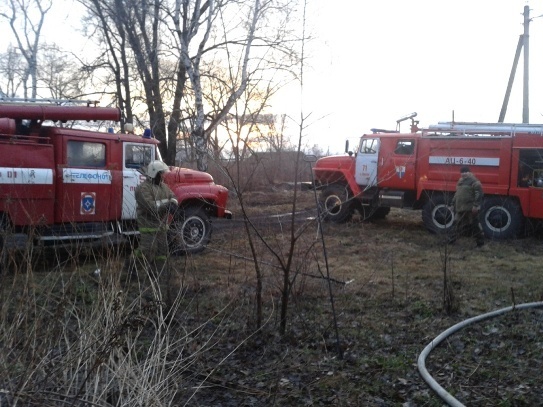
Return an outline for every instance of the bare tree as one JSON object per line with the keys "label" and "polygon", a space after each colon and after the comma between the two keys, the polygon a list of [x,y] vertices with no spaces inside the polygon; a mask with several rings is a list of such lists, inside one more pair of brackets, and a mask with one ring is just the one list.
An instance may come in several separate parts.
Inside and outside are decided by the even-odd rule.
{"label": "bare tree", "polygon": [[[232,91],[222,108],[215,113],[207,129],[205,127],[205,119],[200,64],[213,28],[213,23],[216,17],[215,8],[215,2],[211,0],[206,1],[203,8],[198,7],[200,2],[196,0],[192,15],[196,17],[188,27],[184,23],[182,30],[180,24],[182,20],[180,17],[189,15],[188,1],[177,0],[174,20],[179,42],[181,46],[181,60],[187,73],[194,91],[194,102],[196,113],[192,135],[197,153],[198,168],[203,171],[207,170],[207,142],[209,135],[226,116],[235,103],[243,93],[247,85],[248,79],[248,67],[252,44],[255,38],[255,32],[259,16],[262,12],[261,0],[255,0],[248,17],[249,23],[244,44],[243,60],[240,67],[241,77],[238,83],[233,83]],[[190,42],[196,35],[200,26],[204,26],[204,32],[202,36],[195,55],[191,57],[190,50]],[[207,14],[201,19],[202,12]]]}
{"label": "bare tree", "polygon": [[23,60],[22,55],[18,52],[16,48],[10,46],[4,54],[0,55],[0,75],[4,78],[4,82],[0,86],[0,94],[1,94],[7,97],[16,97],[18,91],[23,85],[24,72],[26,71],[25,63]]}
{"label": "bare tree", "polygon": [[[38,79],[38,59],[39,45],[41,38],[41,33],[47,12],[51,9],[52,4],[52,0],[8,0],[7,9],[0,11],[0,17],[8,21],[20,52],[26,62],[26,68],[22,75],[24,97],[29,98],[28,92],[30,87],[30,97],[34,99],[37,95]],[[30,86],[27,84],[30,79]]]}
{"label": "bare tree", "polygon": [[[277,135],[277,127],[284,127],[284,115],[278,116],[267,112],[271,99],[275,92],[273,88],[260,89],[257,84],[247,89],[240,101],[235,105],[231,114],[221,123],[221,127],[227,135],[227,142],[215,147],[218,140],[212,140],[212,145],[221,152],[223,148],[230,147],[231,153],[234,159],[242,161],[251,156],[255,152],[266,151],[275,152],[279,152],[286,148],[288,143],[285,141],[280,145],[272,142],[282,136]],[[280,123],[276,123],[279,119]]]}
{"label": "bare tree", "polygon": [[[108,69],[112,74],[110,85],[115,89],[114,94],[119,106],[125,113],[127,121],[146,122],[138,119],[135,105],[140,100],[145,107],[145,113],[149,118],[146,124],[151,128],[155,137],[161,141],[161,152],[166,161],[173,164],[175,160],[175,149],[181,105],[186,77],[179,65],[173,67],[168,61],[169,54],[168,33],[165,29],[164,19],[169,11],[167,0],[79,0],[88,12],[87,21],[93,23],[97,33],[96,37],[105,52],[88,65],[89,69]],[[165,109],[165,100],[172,103],[172,109]]]}
{"label": "bare tree", "polygon": [[56,45],[43,45],[39,61],[40,68],[38,77],[39,81],[39,86],[44,88],[44,93],[49,93],[52,98],[57,99],[75,99],[81,97],[85,93],[84,89],[88,74],[80,69],[79,64],[68,53],[64,52]]}
{"label": "bare tree", "polygon": [[[102,0],[79,0],[88,10],[89,18],[101,34],[99,38],[109,60],[115,61],[108,67],[115,73],[115,83],[123,83],[124,89],[116,91],[118,100],[123,96],[124,103],[141,98],[147,108],[149,124],[156,138],[161,141],[161,151],[167,163],[175,163],[176,143],[180,134],[190,134],[191,142],[196,148],[199,169],[206,171],[208,144],[216,128],[226,117],[249,83],[254,80],[262,80],[264,69],[286,69],[297,61],[287,38],[290,33],[285,29],[289,6],[288,0]],[[229,91],[220,96],[221,103],[207,104],[215,95],[205,94],[210,82],[216,80],[213,69],[222,65],[228,72]],[[133,89],[141,83],[141,94]],[[271,29],[270,20],[277,24]]]}
{"label": "bare tree", "polygon": [[280,153],[283,151],[291,150],[292,148],[290,137],[285,134],[287,123],[287,114],[282,114],[280,115],[273,115],[266,118],[266,125],[262,130],[260,129],[258,137],[259,143],[263,145],[268,151]]}

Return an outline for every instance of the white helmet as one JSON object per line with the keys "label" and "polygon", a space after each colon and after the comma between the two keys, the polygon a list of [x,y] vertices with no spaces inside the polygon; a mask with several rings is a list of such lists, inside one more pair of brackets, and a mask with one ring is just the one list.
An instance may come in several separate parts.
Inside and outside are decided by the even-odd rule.
{"label": "white helmet", "polygon": [[147,165],[146,175],[154,179],[159,172],[165,172],[169,171],[169,167],[163,162],[159,160],[155,160],[155,161],[150,162],[148,166]]}

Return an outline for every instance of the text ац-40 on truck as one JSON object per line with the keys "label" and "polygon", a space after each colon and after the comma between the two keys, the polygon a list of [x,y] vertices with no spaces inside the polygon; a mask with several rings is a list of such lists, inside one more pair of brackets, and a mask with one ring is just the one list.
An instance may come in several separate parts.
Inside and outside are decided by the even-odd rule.
{"label": "text \u0430\u0446-40 on truck", "polygon": [[[421,210],[424,224],[429,231],[436,233],[448,233],[453,225],[454,215],[450,206],[462,166],[468,166],[483,185],[484,199],[480,214],[480,219],[485,235],[492,239],[507,239],[515,237],[525,231],[526,222],[536,223],[543,219],[543,124],[480,123],[476,122],[440,122],[425,129],[419,129],[414,113],[397,121],[397,130],[372,129],[371,133],[363,135],[356,150],[347,155],[324,157],[317,161],[313,169],[316,187],[320,190],[320,204],[326,219],[337,222],[349,221],[356,209],[366,219],[386,217],[392,207]],[[407,132],[399,131],[399,122],[411,118],[411,129]]]}
{"label": "text \u0430\u0446-40 on truck", "polygon": [[[107,245],[131,240],[136,241],[139,234],[136,218],[135,188],[146,178],[139,170],[152,161],[161,159],[157,140],[153,138],[111,132],[121,117],[119,109],[97,106],[97,102],[65,100],[32,101],[0,100],[0,248],[4,259],[8,250],[21,250],[29,247],[71,245],[75,243],[87,245]],[[232,216],[226,208],[229,193],[225,187],[215,184],[210,174],[183,168],[171,167],[164,179],[175,195],[180,206],[171,225],[171,245],[175,252],[194,253],[203,250],[210,241],[211,233],[210,218]],[[97,131],[98,125],[110,127],[110,131]]]}

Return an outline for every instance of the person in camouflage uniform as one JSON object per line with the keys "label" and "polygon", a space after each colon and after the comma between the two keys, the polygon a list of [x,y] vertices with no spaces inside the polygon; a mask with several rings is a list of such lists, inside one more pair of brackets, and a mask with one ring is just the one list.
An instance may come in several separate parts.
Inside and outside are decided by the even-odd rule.
{"label": "person in camouflage uniform", "polygon": [[168,215],[178,208],[178,203],[173,192],[162,180],[163,174],[169,170],[168,166],[160,160],[150,162],[145,172],[147,179],[136,188],[135,193],[137,208],[137,221],[140,234],[139,246],[135,253],[137,257],[144,258],[150,264],[156,265],[156,261],[166,261],[168,257],[168,242],[167,238],[168,224]]}
{"label": "person in camouflage uniform", "polygon": [[484,196],[481,182],[471,172],[469,167],[463,166],[460,170],[461,176],[456,185],[456,192],[452,199],[452,205],[456,214],[455,219],[455,224],[453,228],[452,234],[449,239],[449,243],[454,243],[458,237],[465,235],[474,236],[478,248],[484,245],[484,234],[479,219],[479,213]]}

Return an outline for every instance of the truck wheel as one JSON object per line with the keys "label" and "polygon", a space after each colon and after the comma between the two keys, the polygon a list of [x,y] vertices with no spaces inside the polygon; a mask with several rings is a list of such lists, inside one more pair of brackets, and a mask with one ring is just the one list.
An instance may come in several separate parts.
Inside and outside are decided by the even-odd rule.
{"label": "truck wheel", "polygon": [[330,184],[322,192],[320,196],[320,201],[319,203],[325,220],[332,221],[336,223],[341,223],[349,221],[352,217],[354,210],[354,206],[352,200],[349,200],[349,194],[346,186],[344,186],[337,184]]}
{"label": "truck wheel", "polygon": [[171,254],[193,254],[203,251],[210,241],[211,235],[211,224],[208,216],[202,208],[194,207],[188,207],[177,215],[170,226],[169,237],[170,250]]}
{"label": "truck wheel", "polygon": [[434,195],[426,202],[423,208],[422,215],[423,222],[428,231],[437,234],[444,234],[450,231],[454,224],[454,213],[450,207],[450,203],[448,197],[444,195]]}
{"label": "truck wheel", "polygon": [[481,213],[481,224],[486,237],[493,239],[502,240],[517,237],[521,231],[524,223],[524,218],[519,204],[515,201],[509,198],[492,197],[484,200]]}

